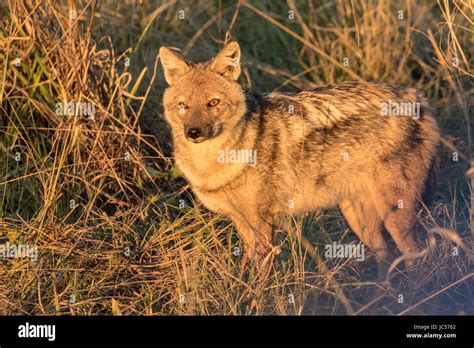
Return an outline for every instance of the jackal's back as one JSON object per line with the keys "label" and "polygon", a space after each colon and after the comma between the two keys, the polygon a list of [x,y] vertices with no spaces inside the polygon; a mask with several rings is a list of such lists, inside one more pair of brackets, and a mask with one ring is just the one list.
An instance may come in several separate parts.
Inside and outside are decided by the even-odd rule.
{"label": "jackal's back", "polygon": [[[245,126],[256,129],[254,147],[258,153],[258,182],[266,183],[259,197],[270,197],[282,207],[292,205],[294,210],[305,210],[337,203],[343,196],[359,194],[376,180],[385,180],[413,185],[412,190],[421,191],[436,151],[439,131],[424,99],[413,89],[396,88],[380,83],[347,82],[292,94],[274,93],[262,96],[253,96],[248,99],[248,109],[251,114]],[[412,115],[399,115],[386,112],[398,107],[401,112],[406,104],[416,113]]]}

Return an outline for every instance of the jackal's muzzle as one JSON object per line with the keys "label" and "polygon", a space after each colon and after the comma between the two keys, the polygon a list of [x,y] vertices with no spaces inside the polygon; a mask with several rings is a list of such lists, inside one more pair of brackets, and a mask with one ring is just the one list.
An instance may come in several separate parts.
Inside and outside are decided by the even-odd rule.
{"label": "jackal's muzzle", "polygon": [[190,141],[195,143],[199,143],[204,141],[208,139],[212,136],[212,127],[208,125],[209,126],[196,126],[192,125],[194,126],[185,126],[184,131],[186,139]]}

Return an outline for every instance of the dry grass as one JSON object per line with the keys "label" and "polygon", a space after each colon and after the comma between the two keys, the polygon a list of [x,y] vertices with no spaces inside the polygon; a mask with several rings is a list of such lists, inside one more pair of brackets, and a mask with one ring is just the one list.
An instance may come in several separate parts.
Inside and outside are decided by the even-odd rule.
{"label": "dry grass", "polygon": [[[109,2],[95,6],[85,0],[65,7],[51,1],[11,0],[1,8],[0,47],[0,114],[0,243],[30,244],[38,247],[39,260],[7,259],[0,261],[0,314],[150,315],[185,314],[222,315],[255,314],[346,314],[329,279],[338,279],[356,314],[472,314],[474,294],[472,284],[472,188],[465,173],[472,158],[472,65],[473,5],[471,1],[382,2],[372,1],[259,3],[244,0],[236,3],[199,1],[146,3],[141,5],[134,1]],[[328,272],[320,272],[307,257],[300,244],[286,233],[279,234],[283,252],[274,259],[268,272],[262,274],[251,264],[241,272],[239,248],[243,247],[230,222],[200,207],[172,164],[168,132],[160,115],[159,94],[165,84],[155,62],[160,44],[182,47],[194,58],[208,58],[218,48],[213,39],[223,41],[228,31],[242,43],[244,54],[244,85],[259,90],[291,90],[351,79],[368,79],[412,86],[424,91],[439,110],[439,123],[444,134],[443,162],[438,195],[431,213],[420,216],[420,232],[428,246],[411,274],[394,268],[390,288],[374,282],[373,257],[362,263],[352,259],[327,260]],[[281,231],[297,230],[319,248],[333,241],[350,242],[355,238],[337,211],[331,210],[283,220]],[[57,114],[56,105],[63,101],[90,103],[96,110],[94,119]],[[185,10],[185,21],[178,19],[178,10]],[[376,289],[383,289],[375,299],[371,296]],[[294,20],[288,19],[288,10],[294,11]],[[454,151],[460,160],[452,161]]]}

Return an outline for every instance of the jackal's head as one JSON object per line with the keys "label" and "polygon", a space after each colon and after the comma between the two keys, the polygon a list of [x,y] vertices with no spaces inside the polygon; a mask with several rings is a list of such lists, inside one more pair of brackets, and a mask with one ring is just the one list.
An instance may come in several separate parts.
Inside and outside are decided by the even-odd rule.
{"label": "jackal's head", "polygon": [[163,99],[166,119],[171,126],[175,137],[194,143],[199,143],[219,137],[226,133],[232,132],[246,111],[245,96],[240,86],[236,81],[240,74],[240,48],[236,42],[229,42],[214,58],[207,62],[195,64],[187,63],[172,49],[165,47],[161,47],[159,53],[164,70],[165,78],[169,86],[165,91]]}

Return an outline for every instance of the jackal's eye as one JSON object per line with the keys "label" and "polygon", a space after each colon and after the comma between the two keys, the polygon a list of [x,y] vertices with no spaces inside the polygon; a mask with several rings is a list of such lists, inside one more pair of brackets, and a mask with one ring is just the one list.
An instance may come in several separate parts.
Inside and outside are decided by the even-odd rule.
{"label": "jackal's eye", "polygon": [[213,99],[208,102],[208,106],[213,107],[218,105],[220,101],[219,99]]}

